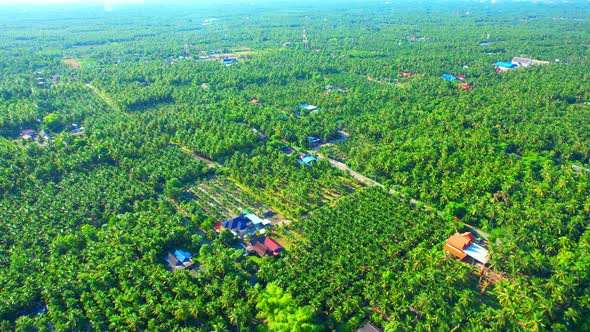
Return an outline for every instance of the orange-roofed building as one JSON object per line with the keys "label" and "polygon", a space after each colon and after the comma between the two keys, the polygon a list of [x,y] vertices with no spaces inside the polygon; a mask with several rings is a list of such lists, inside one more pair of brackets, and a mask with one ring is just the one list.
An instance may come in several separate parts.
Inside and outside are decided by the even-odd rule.
{"label": "orange-roofed building", "polygon": [[443,249],[450,253],[461,260],[465,259],[468,256],[484,264],[486,264],[488,260],[488,251],[484,248],[474,243],[475,237],[471,232],[467,232],[463,233],[456,233],[447,239]]}
{"label": "orange-roofed building", "polygon": [[468,232],[464,232],[466,233],[456,233],[447,239],[446,243],[451,246],[462,251],[466,249],[473,241],[475,238],[472,233]]}
{"label": "orange-roofed building", "polygon": [[459,85],[462,90],[472,90],[475,88],[467,83],[461,83],[463,84]]}

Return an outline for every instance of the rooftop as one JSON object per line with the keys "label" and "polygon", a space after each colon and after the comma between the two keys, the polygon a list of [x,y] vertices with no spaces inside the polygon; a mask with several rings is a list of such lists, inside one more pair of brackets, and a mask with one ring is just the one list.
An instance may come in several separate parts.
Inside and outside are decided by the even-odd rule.
{"label": "rooftop", "polygon": [[456,233],[449,237],[446,242],[450,245],[462,251],[470,245],[474,239],[474,237],[472,233],[468,232],[464,233]]}
{"label": "rooftop", "polygon": [[489,253],[488,250],[477,244],[473,243],[474,244],[469,245],[464,251],[465,254],[484,264],[488,263],[488,257]]}
{"label": "rooftop", "polygon": [[442,74],[441,76],[442,78],[447,80],[452,81],[456,80],[456,77],[454,75],[448,74]]}
{"label": "rooftop", "polygon": [[446,244],[442,248],[447,251],[456,257],[462,260],[468,256],[484,264],[488,263],[488,257],[489,253],[487,249],[475,243],[474,244],[475,236],[471,232],[467,232],[463,233],[455,233],[446,240]]}
{"label": "rooftop", "polygon": [[317,162],[317,158],[309,155],[304,157],[300,160],[299,159],[299,163],[301,164],[305,163],[303,164],[309,165],[313,162]]}
{"label": "rooftop", "polygon": [[517,65],[510,62],[503,62],[499,61],[501,62],[496,62],[496,66],[506,68],[512,69],[510,68],[516,68],[517,66]]}
{"label": "rooftop", "polygon": [[301,104],[300,103],[299,108],[304,109],[311,111],[317,110],[317,107],[313,105],[307,104],[303,103],[305,104]]}

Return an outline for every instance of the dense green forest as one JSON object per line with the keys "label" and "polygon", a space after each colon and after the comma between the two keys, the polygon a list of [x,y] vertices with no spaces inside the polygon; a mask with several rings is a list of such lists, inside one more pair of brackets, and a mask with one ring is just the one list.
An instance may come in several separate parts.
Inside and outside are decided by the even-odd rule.
{"label": "dense green forest", "polygon": [[[590,331],[590,14],[588,1],[556,3],[496,1],[492,2],[302,1],[255,1],[228,3],[152,2],[130,5],[0,5],[0,331],[355,331],[368,322],[386,331],[516,330]],[[261,214],[272,210],[278,221],[268,233],[286,248],[279,256],[249,257],[229,231],[214,232],[214,225],[245,210]],[[446,239],[455,232],[472,231],[483,238],[490,253],[486,270],[456,259],[442,249]],[[171,272],[164,259],[177,248],[191,252],[196,268]],[[544,62],[498,73],[494,64],[518,56]],[[451,82],[442,78],[443,73],[461,77]],[[308,163],[301,159],[308,154],[318,159]]]}

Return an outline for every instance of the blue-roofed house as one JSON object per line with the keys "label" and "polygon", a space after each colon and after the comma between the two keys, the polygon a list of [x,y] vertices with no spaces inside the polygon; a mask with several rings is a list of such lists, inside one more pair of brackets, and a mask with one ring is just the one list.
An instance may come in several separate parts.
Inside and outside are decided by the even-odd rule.
{"label": "blue-roofed house", "polygon": [[456,77],[454,75],[448,74],[446,74],[446,73],[440,76],[444,79],[452,82],[452,81],[456,80]]}
{"label": "blue-roofed house", "polygon": [[267,227],[271,224],[269,220],[260,218],[253,214],[245,212],[247,214],[243,214],[229,220],[223,221],[222,226],[228,229],[235,235],[239,237],[243,237],[248,234],[253,236],[258,229],[261,233]]}
{"label": "blue-roofed house", "polygon": [[321,143],[321,139],[317,137],[313,136],[309,135],[311,136],[307,136],[307,139],[311,146],[315,147]]}
{"label": "blue-roofed house", "polygon": [[241,215],[231,219],[223,221],[222,226],[225,228],[230,230],[233,234],[237,236],[241,236],[245,235],[248,231],[248,228],[253,225],[251,225],[251,221],[244,216],[246,215]]}
{"label": "blue-roofed house", "polygon": [[503,71],[510,70],[518,67],[519,66],[510,62],[504,62],[500,61],[495,63],[496,67],[496,69],[498,72]]}
{"label": "blue-roofed house", "polygon": [[308,155],[298,160],[299,164],[304,164],[308,166],[312,163],[317,162],[317,158],[313,156],[309,155]]}
{"label": "blue-roofed house", "polygon": [[169,253],[165,259],[172,271],[186,269],[191,267],[194,265],[194,261],[192,259],[192,255],[188,252],[182,251],[184,250],[176,249],[173,254]]}
{"label": "blue-roofed house", "polygon": [[231,66],[233,64],[238,62],[237,58],[233,57],[226,57],[223,59],[223,63],[227,66]]}

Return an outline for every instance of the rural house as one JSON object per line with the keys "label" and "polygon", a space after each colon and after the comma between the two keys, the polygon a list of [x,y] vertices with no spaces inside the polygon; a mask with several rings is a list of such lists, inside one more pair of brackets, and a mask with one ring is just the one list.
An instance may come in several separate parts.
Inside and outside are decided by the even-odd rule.
{"label": "rural house", "polygon": [[190,268],[194,265],[194,261],[192,259],[192,255],[189,253],[179,249],[175,250],[173,254],[169,253],[165,259],[169,266],[172,271],[181,270],[185,269]]}
{"label": "rural house", "polygon": [[229,229],[233,234],[239,237],[243,237],[248,234],[253,235],[257,230],[261,233],[264,233],[266,227],[270,226],[270,221],[266,219],[261,219],[256,215],[248,213],[249,214],[243,214],[231,219],[223,221],[222,224],[223,228]]}
{"label": "rural house", "polygon": [[279,255],[283,250],[283,249],[274,239],[263,236],[258,237],[254,238],[247,242],[247,249],[248,253],[256,253],[258,256],[263,257],[266,255],[275,256]]}
{"label": "rural house", "polygon": [[495,63],[497,73],[498,72],[500,72],[510,70],[518,67],[517,65],[510,62],[501,62],[501,61]]}
{"label": "rural house", "polygon": [[466,232],[464,233],[456,233],[447,239],[443,249],[450,253],[454,256],[461,260],[465,259],[468,257],[471,259],[481,263],[485,265],[488,260],[488,250],[479,245],[474,243],[475,239],[474,235],[470,232]]}
{"label": "rural house", "polygon": [[309,155],[306,156],[298,160],[299,164],[304,164],[307,166],[308,166],[312,163],[313,163],[317,162],[317,158],[313,156]]}

